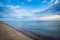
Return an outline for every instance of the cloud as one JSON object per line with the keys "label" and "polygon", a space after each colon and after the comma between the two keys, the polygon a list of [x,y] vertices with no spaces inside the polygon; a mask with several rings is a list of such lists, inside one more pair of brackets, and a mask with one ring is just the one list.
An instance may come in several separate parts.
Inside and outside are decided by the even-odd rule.
{"label": "cloud", "polygon": [[[7,9],[6,12],[7,10],[6,14],[5,11],[3,15],[1,12],[0,16],[1,14],[2,18],[1,20],[5,19],[5,21],[8,20],[11,21],[9,20],[11,17],[13,20],[10,20],[12,21],[15,20],[14,21],[27,20],[28,20],[29,17],[32,16],[32,15],[28,9],[22,8],[23,7],[16,5],[18,6],[6,5]],[[8,11],[9,9],[9,13]]]}
{"label": "cloud", "polygon": [[60,3],[59,2],[59,0],[55,0],[55,3],[54,4]]}
{"label": "cloud", "polygon": [[[5,20],[5,21],[8,20],[10,21],[11,19],[11,21],[15,20],[13,21],[23,21],[26,20],[24,21],[29,20],[34,20],[32,21],[37,20],[37,21],[40,20],[38,21],[43,20],[60,20],[59,16],[60,18],[60,15],[48,15],[48,16],[44,14],[43,14],[39,16],[34,13],[41,11],[39,10],[40,9],[36,10],[30,10],[26,8],[22,8],[24,7],[18,5],[16,6],[11,5],[7,5],[5,6],[10,9],[6,9],[10,11],[9,13],[7,10],[6,15],[4,12],[4,15],[2,14],[0,15],[3,15],[3,17],[6,17],[0,20],[6,19]],[[46,9],[42,9],[41,12],[42,11]],[[48,6],[47,10],[49,8]],[[48,14],[47,12],[46,14]],[[50,14],[50,13],[49,12],[49,14]],[[8,16],[8,14],[9,14],[9,15]],[[10,20],[9,20],[9,19],[10,19]]]}
{"label": "cloud", "polygon": [[44,21],[53,20],[60,20],[60,15],[49,15],[47,16],[46,14],[45,16],[37,17],[33,17],[29,19],[32,20],[41,21],[39,20],[43,21],[42,20]]}
{"label": "cloud", "polygon": [[35,13],[36,12],[42,12],[48,10],[46,11],[51,11],[49,9],[55,4],[51,3],[48,5],[49,6],[42,8],[44,9],[39,8],[31,10],[31,11]]}
{"label": "cloud", "polygon": [[26,1],[31,2],[33,0],[28,0]]}
{"label": "cloud", "polygon": [[17,9],[21,7],[22,6],[17,5],[15,6],[11,5],[7,5],[5,6],[11,9]]}

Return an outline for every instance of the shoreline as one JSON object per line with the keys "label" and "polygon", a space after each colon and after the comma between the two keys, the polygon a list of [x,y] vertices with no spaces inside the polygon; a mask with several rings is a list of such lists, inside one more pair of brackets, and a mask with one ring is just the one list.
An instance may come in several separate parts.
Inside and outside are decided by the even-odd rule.
{"label": "shoreline", "polygon": [[0,22],[0,40],[29,40],[27,39],[31,40],[35,40],[33,39],[32,39],[29,37],[18,31],[12,28],[12,27],[1,21]]}
{"label": "shoreline", "polygon": [[54,38],[49,36],[39,35],[29,31],[28,32],[20,30],[18,30],[9,25],[3,22],[4,24],[9,26],[15,30],[17,30],[19,32],[20,32],[26,36],[27,36],[32,39],[35,40],[60,40],[59,38]]}

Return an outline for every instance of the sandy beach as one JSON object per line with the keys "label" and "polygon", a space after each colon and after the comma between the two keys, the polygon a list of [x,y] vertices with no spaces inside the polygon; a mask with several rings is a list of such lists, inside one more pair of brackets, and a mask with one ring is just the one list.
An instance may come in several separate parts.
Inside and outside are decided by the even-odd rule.
{"label": "sandy beach", "polygon": [[34,40],[29,37],[16,30],[12,28],[6,24],[0,21],[0,40]]}

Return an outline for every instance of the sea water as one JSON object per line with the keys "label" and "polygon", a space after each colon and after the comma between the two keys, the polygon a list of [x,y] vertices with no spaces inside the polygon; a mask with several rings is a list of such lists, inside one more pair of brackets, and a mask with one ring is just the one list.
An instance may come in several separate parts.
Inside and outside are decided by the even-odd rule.
{"label": "sea water", "polygon": [[45,35],[55,37],[60,38],[60,21],[5,21],[5,23],[6,23],[14,28],[18,30],[23,30],[30,31],[39,35]]}

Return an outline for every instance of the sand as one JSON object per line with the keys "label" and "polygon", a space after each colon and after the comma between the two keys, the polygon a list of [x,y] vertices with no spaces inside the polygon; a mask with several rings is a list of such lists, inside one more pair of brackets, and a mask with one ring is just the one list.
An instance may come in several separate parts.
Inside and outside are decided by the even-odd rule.
{"label": "sand", "polygon": [[0,21],[0,40],[33,40],[33,39],[29,37],[18,31],[14,29],[8,25]]}

